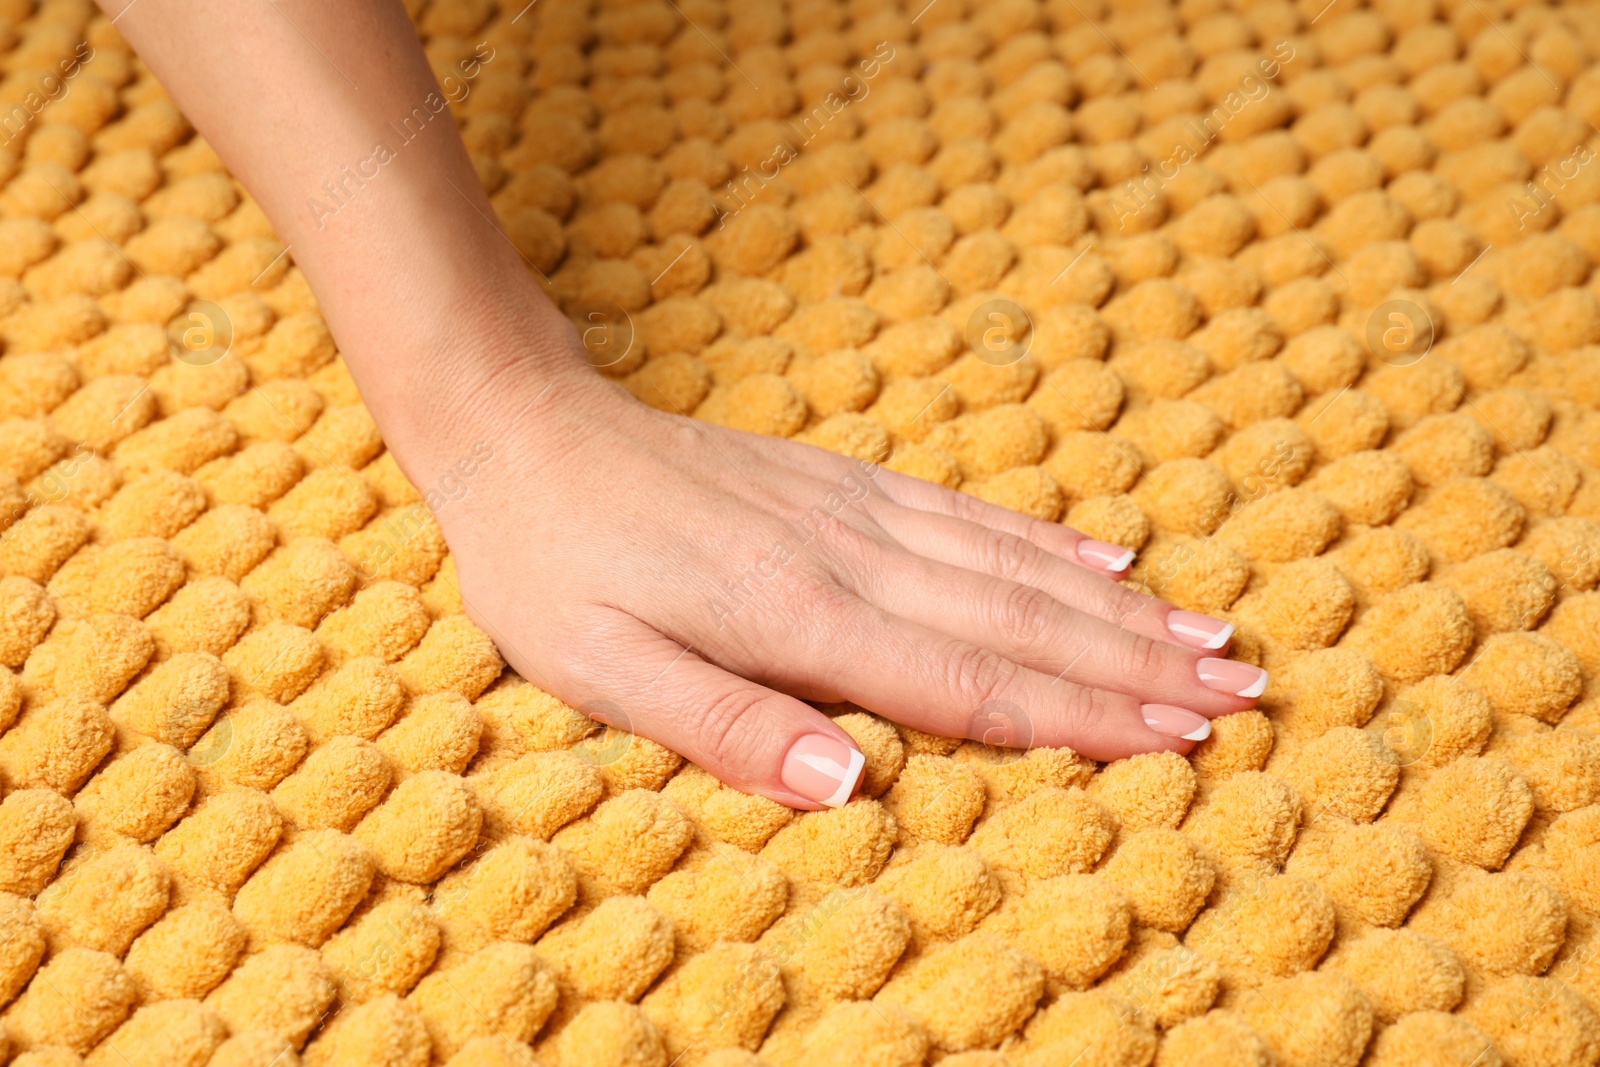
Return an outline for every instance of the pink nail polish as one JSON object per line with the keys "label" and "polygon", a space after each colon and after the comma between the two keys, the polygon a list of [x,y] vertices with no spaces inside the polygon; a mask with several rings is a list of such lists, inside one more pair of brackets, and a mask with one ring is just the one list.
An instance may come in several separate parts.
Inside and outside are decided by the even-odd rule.
{"label": "pink nail polish", "polygon": [[861,777],[864,766],[864,754],[827,734],[806,734],[793,743],[784,758],[781,773],[782,781],[786,787],[806,798],[829,807],[839,807],[848,801]]}
{"label": "pink nail polish", "polygon": [[1166,625],[1176,640],[1188,646],[1204,650],[1214,651],[1225,647],[1235,630],[1233,624],[1211,617],[1183,610],[1174,610],[1167,616]]}
{"label": "pink nail polish", "polygon": [[1076,544],[1076,551],[1080,560],[1084,565],[1107,573],[1120,574],[1130,567],[1135,557],[1133,551],[1122,546],[1091,539],[1084,539]]}
{"label": "pink nail polish", "polygon": [[1161,704],[1146,704],[1141,706],[1141,712],[1145,722],[1155,732],[1188,740],[1199,741],[1208,737],[1211,731],[1211,722],[1199,715],[1184,708]]}
{"label": "pink nail polish", "polygon": [[1197,670],[1199,680],[1209,688],[1241,697],[1252,699],[1262,696],[1268,680],[1267,672],[1258,667],[1242,662],[1218,658],[1204,658],[1198,661]]}

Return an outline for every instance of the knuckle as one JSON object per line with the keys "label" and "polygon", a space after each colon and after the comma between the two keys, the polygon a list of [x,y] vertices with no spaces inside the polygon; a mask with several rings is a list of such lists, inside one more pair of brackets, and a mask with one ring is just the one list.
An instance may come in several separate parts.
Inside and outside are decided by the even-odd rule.
{"label": "knuckle", "polygon": [[949,689],[960,703],[975,709],[990,701],[1003,698],[1012,691],[1017,671],[1016,666],[1000,654],[980,646],[963,646],[949,657]]}
{"label": "knuckle", "polygon": [[790,660],[826,664],[822,669],[832,672],[847,672],[850,668],[850,657],[866,629],[863,602],[856,593],[833,580],[818,580],[811,585],[804,597],[790,605],[789,633],[796,639],[787,646]]}
{"label": "knuckle", "polygon": [[806,611],[831,605],[843,592],[827,571],[812,561],[806,561],[805,565],[790,566],[763,588],[763,597],[758,598],[757,612],[754,617],[765,627],[788,630],[804,619]]}
{"label": "knuckle", "polygon": [[1165,658],[1160,643],[1153,638],[1140,634],[1125,632],[1122,639],[1118,665],[1120,675],[1136,685],[1146,685],[1154,682],[1162,675],[1165,664]]}
{"label": "knuckle", "polygon": [[850,613],[859,603],[857,596],[836,579],[831,577],[819,577],[810,582],[807,604],[825,613],[830,620],[836,616]]}
{"label": "knuckle", "polygon": [[951,506],[951,511],[954,516],[963,520],[974,522],[978,521],[982,509],[980,500],[969,494],[947,489],[947,499]]}
{"label": "knuckle", "polygon": [[995,621],[999,634],[1009,647],[1029,653],[1037,652],[1044,647],[1051,630],[1054,603],[1049,595],[1036,587],[1017,584],[1008,587],[999,596],[995,612]]}
{"label": "knuckle", "polygon": [[795,632],[811,634],[819,644],[838,641],[838,635],[850,632],[848,626],[857,616],[861,602],[856,593],[830,576],[816,575],[807,578],[784,608]]}
{"label": "knuckle", "polygon": [[721,767],[739,767],[755,755],[762,732],[760,724],[764,695],[756,690],[740,689],[718,695],[702,710],[695,731],[703,750]]}
{"label": "knuckle", "polygon": [[1139,593],[1113,581],[1107,580],[1103,585],[1099,598],[1097,614],[1119,626],[1125,626],[1132,620],[1150,609],[1152,601]]}
{"label": "knuckle", "polygon": [[843,565],[850,573],[870,572],[873,568],[881,566],[885,555],[883,542],[865,530],[859,529],[847,522],[836,520],[836,524],[829,528],[827,547],[834,561]]}
{"label": "knuckle", "polygon": [[814,648],[826,642],[826,627],[846,606],[851,596],[830,576],[812,568],[796,568],[794,572],[786,575],[771,589],[770,594],[752,601],[749,612],[740,615],[737,633],[746,646],[774,654],[784,649],[797,647]]}
{"label": "knuckle", "polygon": [[1014,581],[1024,581],[1036,571],[1041,551],[1030,542],[1014,535],[996,531],[988,531],[985,536],[984,551],[987,571],[999,577]]}
{"label": "knuckle", "polygon": [[1091,737],[1104,727],[1112,712],[1112,695],[1103,690],[1081,686],[1074,689],[1060,710],[1063,732],[1070,738],[1081,740]]}
{"label": "knuckle", "polygon": [[820,568],[804,567],[787,576],[780,589],[784,612],[790,611],[799,605],[830,606],[843,595],[843,591],[835,581]]}

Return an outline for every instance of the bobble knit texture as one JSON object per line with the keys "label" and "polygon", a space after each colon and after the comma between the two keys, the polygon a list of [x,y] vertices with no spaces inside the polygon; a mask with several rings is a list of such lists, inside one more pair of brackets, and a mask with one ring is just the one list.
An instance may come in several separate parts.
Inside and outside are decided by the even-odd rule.
{"label": "bobble knit texture", "polygon": [[[825,707],[868,755],[862,795],[838,811],[802,814],[731,789],[657,745],[606,728],[507,671],[493,641],[467,619],[430,503],[387,453],[292,255],[104,17],[82,0],[0,0],[7,107],[84,44],[95,53],[0,151],[0,1060],[26,1065],[473,1067],[1088,1067],[1596,1066],[1600,1058],[1600,292],[1600,172],[1586,146],[1600,117],[1600,21],[1590,4],[1180,0],[642,0],[419,0],[407,3],[440,80],[470,89],[449,107],[508,236],[569,314],[605,300],[631,316],[633,343],[600,371],[657,409],[796,440],[931,481],[1140,552],[1129,584],[1235,624],[1234,654],[1272,673],[1259,710],[1221,719],[1196,752],[1094,764],[1066,750],[1007,751],[908,730],[849,705]],[[176,359],[167,332],[195,299],[222,307],[232,347],[212,363]],[[1433,347],[1420,359],[1382,346],[1396,305],[1432,321]]]}

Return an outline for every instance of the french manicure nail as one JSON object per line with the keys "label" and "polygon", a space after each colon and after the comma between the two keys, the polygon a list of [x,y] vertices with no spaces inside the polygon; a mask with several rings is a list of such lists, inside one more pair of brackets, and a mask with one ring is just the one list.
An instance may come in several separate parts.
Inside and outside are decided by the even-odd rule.
{"label": "french manicure nail", "polygon": [[1133,551],[1122,546],[1091,539],[1085,539],[1077,543],[1076,550],[1081,562],[1088,567],[1110,573],[1117,573],[1127,570],[1136,556]]}
{"label": "french manicure nail", "polygon": [[1211,734],[1211,724],[1209,720],[1184,708],[1161,704],[1143,704],[1140,709],[1145,722],[1154,732],[1200,742]]}
{"label": "french manicure nail", "polygon": [[1265,689],[1268,678],[1267,672],[1258,667],[1238,661],[1210,657],[1199,660],[1197,667],[1198,679],[1209,688],[1241,697],[1253,699],[1261,696]]}
{"label": "french manicure nail", "polygon": [[842,806],[851,796],[862,774],[864,763],[863,753],[826,734],[805,734],[793,743],[784,758],[781,775],[784,786],[808,799],[831,808]]}
{"label": "french manicure nail", "polygon": [[1212,651],[1224,648],[1235,630],[1233,624],[1211,617],[1183,610],[1174,610],[1167,615],[1166,624],[1169,630],[1178,641],[1195,648]]}

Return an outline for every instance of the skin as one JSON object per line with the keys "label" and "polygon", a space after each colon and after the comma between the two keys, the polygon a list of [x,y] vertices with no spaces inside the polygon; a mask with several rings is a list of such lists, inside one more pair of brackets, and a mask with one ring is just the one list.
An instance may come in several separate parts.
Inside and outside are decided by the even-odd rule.
{"label": "skin", "polygon": [[348,366],[403,472],[426,493],[486,441],[494,454],[436,516],[456,560],[465,608],[521,675],[597,718],[659,741],[736,787],[805,809],[821,806],[783,784],[783,754],[804,733],[850,738],[808,702],[848,700],[921,731],[1017,744],[1065,745],[1098,760],[1194,746],[1146,726],[1141,703],[1177,705],[1207,717],[1244,710],[1256,702],[1209,689],[1196,678],[1200,652],[1174,642],[1164,622],[1171,605],[1130,591],[1076,556],[1082,534],[815,448],[657,412],[592,371],[576,334],[501,230],[452,123],[441,113],[330,216],[310,203],[382,140],[399,143],[390,127],[439,88],[400,3],[377,0],[238,2],[103,1],[107,13],[272,221],[314,291]]}

